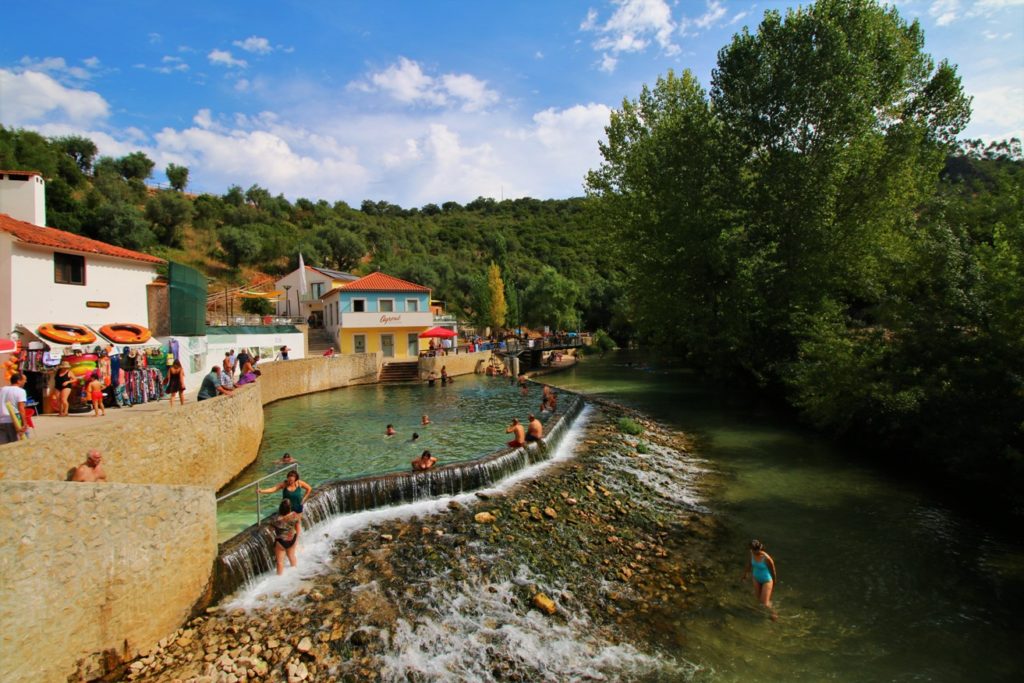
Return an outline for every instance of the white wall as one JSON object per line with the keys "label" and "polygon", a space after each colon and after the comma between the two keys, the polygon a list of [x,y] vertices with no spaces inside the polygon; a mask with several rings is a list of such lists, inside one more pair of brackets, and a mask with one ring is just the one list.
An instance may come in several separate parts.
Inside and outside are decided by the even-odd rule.
{"label": "white wall", "polygon": [[12,235],[0,231],[0,337],[7,338],[13,328],[12,312],[13,288],[11,273],[11,251],[13,240]]}
{"label": "white wall", "polygon": [[6,176],[11,174],[0,174],[0,213],[5,213],[19,220],[31,223],[38,226],[45,226],[45,183],[40,175],[32,175],[26,180],[13,180]]}
{"label": "white wall", "polygon": [[[324,283],[324,292],[328,291],[333,287],[333,280],[329,277],[307,267],[306,272],[307,292],[305,296],[299,292],[300,286],[300,278],[298,269],[276,281],[275,289],[283,290],[285,285],[292,287],[287,292],[287,296],[290,300],[291,304],[290,308],[292,316],[301,316],[305,318],[309,316],[311,310],[321,310],[319,299],[311,301],[312,293],[312,286],[314,282]],[[282,316],[287,314],[286,302],[282,300],[276,303],[276,314]]]}
{"label": "white wall", "polygon": [[[33,330],[43,323],[69,323],[101,326],[112,323],[134,323],[149,326],[146,286],[156,277],[156,264],[89,254],[85,255],[85,285],[58,284],[54,282],[54,250],[11,241],[11,288],[0,293],[0,298],[11,299],[10,326],[20,324]],[[86,301],[106,301],[111,305],[107,308],[87,308]]]}

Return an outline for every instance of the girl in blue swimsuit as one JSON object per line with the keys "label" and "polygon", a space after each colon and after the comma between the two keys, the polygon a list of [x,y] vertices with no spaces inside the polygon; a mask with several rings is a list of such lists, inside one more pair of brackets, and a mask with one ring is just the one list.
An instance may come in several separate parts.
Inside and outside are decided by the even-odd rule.
{"label": "girl in blue swimsuit", "polygon": [[[761,605],[771,610],[772,608],[771,597],[777,576],[774,562],[770,555],[764,550],[764,546],[758,539],[750,542],[750,561],[746,566],[743,578],[751,575],[755,596]],[[773,610],[772,619],[777,618]]]}

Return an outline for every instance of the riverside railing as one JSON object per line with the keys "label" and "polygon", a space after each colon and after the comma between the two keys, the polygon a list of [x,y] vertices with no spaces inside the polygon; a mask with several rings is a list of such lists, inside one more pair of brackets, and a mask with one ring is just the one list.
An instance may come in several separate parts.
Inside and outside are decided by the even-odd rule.
{"label": "riverside railing", "polygon": [[292,462],[285,466],[252,482],[230,492],[216,499],[217,504],[229,499],[250,488],[256,487],[256,524],[258,524],[263,520],[260,493],[258,487],[265,480],[279,475],[283,472],[290,471],[297,468],[299,462]]}

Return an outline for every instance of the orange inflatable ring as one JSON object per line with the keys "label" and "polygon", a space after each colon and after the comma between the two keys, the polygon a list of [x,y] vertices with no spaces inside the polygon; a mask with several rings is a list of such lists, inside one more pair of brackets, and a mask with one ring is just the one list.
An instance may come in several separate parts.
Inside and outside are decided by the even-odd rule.
{"label": "orange inflatable ring", "polygon": [[149,329],[140,325],[129,323],[115,323],[100,327],[99,330],[102,335],[117,344],[134,344],[143,343],[149,340],[152,335]]}
{"label": "orange inflatable ring", "polygon": [[85,327],[79,325],[51,323],[42,324],[37,330],[37,334],[50,341],[67,345],[76,344],[89,344],[96,341],[96,335]]}

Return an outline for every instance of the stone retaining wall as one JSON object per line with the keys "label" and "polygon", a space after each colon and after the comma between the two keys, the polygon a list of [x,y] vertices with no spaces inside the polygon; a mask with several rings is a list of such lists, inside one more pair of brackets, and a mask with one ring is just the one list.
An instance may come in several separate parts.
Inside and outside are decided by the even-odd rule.
{"label": "stone retaining wall", "polygon": [[90,679],[102,674],[108,665],[151,648],[180,625],[208,587],[216,551],[216,506],[213,490],[186,486],[112,484],[100,485],[59,482],[18,482],[0,482],[0,493],[6,510],[0,522],[0,596],[0,681],[63,681],[77,669],[79,678]]}
{"label": "stone retaining wall", "polygon": [[435,373],[439,379],[442,366],[446,366],[449,375],[454,376],[474,373],[482,362],[485,368],[492,354],[492,350],[467,353],[449,354],[444,356],[422,357],[419,360],[418,372],[421,380],[426,380],[431,372]]}
{"label": "stone retaining wall", "polygon": [[[78,678],[93,679],[121,660],[151,648],[180,625],[200,599],[209,594],[217,546],[215,492],[255,459],[263,432],[263,405],[283,398],[377,380],[381,359],[377,353],[265,363],[260,381],[227,396],[112,422],[95,421],[86,434],[73,436],[61,434],[0,446],[0,493],[7,509],[0,527],[0,681],[64,680],[78,668]],[[62,481],[71,467],[81,462],[87,448],[100,448],[110,483],[80,484]]]}
{"label": "stone retaining wall", "polygon": [[262,376],[255,384],[242,387],[232,396],[192,402],[118,421],[98,420],[80,434],[64,433],[0,446],[0,480],[65,480],[70,469],[83,461],[87,449],[96,448],[102,452],[109,482],[187,484],[219,489],[255,459],[263,433],[263,406],[276,400],[350,385],[376,382],[380,360],[376,353],[267,363],[261,365]]}

